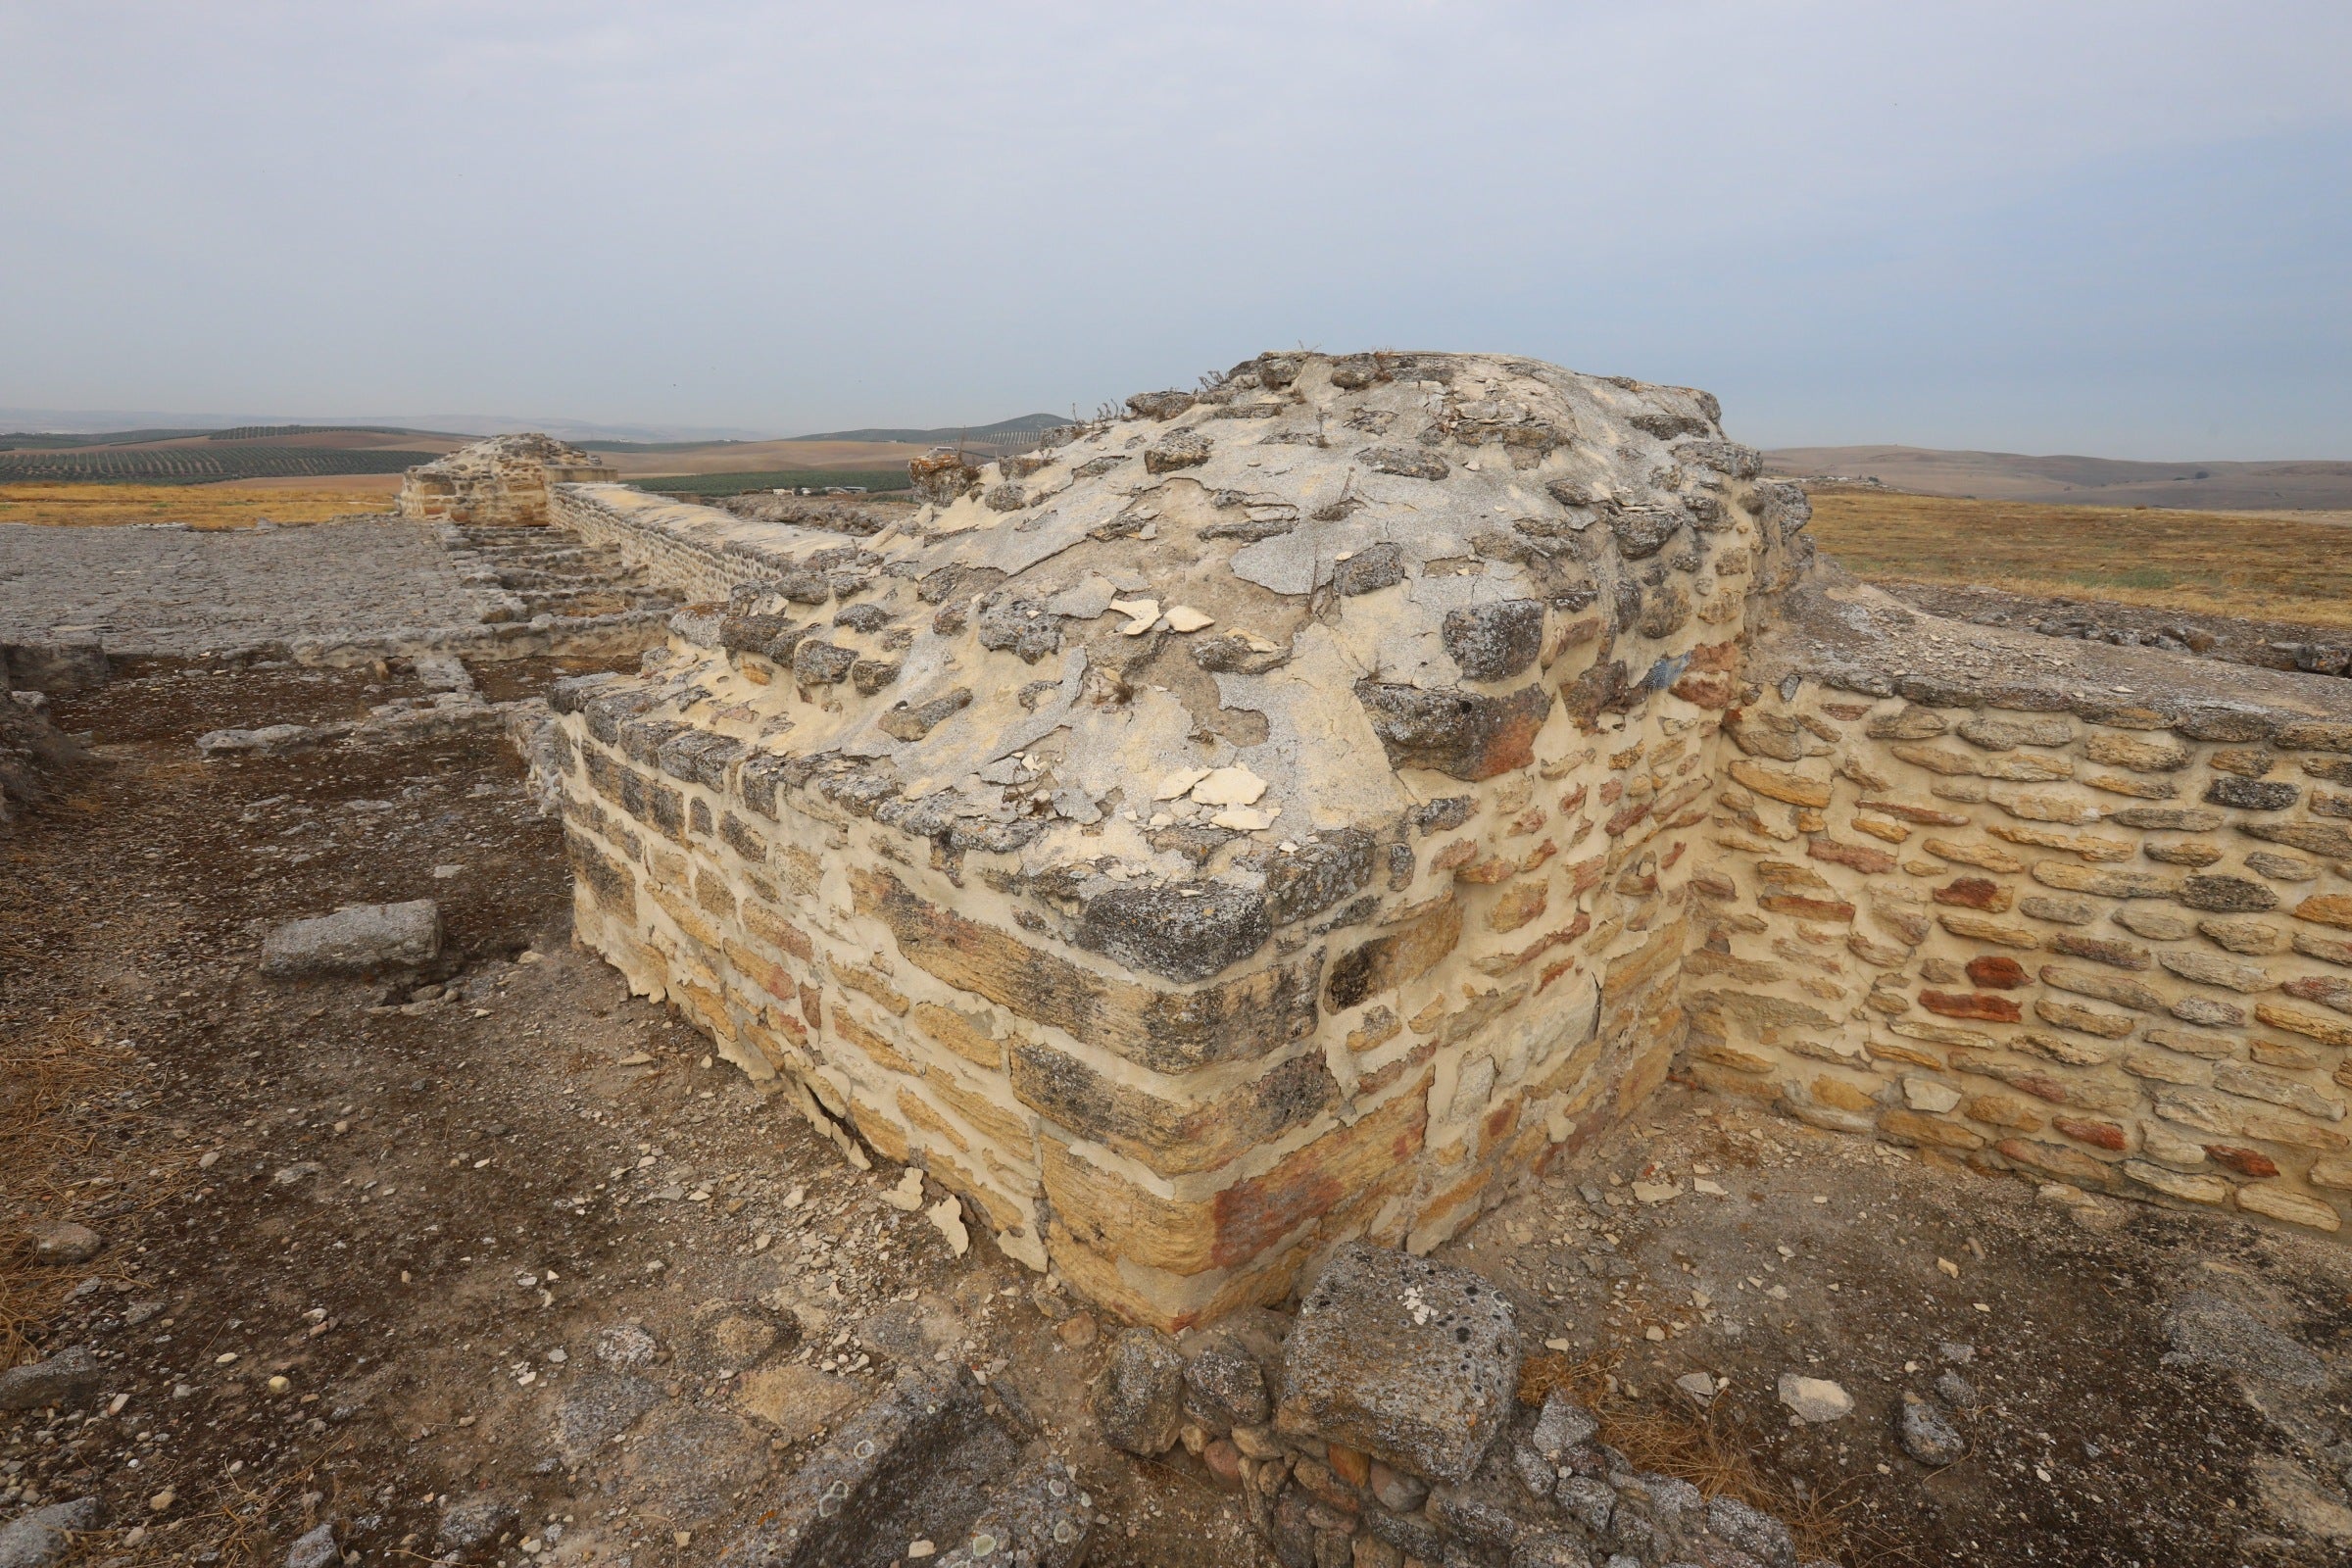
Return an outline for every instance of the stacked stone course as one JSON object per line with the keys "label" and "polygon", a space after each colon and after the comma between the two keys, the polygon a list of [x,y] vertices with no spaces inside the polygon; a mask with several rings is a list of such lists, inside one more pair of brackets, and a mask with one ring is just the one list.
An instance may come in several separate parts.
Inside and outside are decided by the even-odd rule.
{"label": "stacked stone course", "polygon": [[1760,647],[1754,701],[1726,716],[1732,755],[1717,798],[1694,950],[1684,962],[1690,1076],[1714,1091],[1771,1102],[1813,1126],[1870,1134],[2087,1190],[2236,1209],[2329,1233],[2340,1229],[2352,1165],[2352,706],[2317,678],[2210,671],[2160,654],[2047,653],[2037,639],[1982,633],[1966,668],[1937,647],[1964,629],[1912,614],[1882,596],[1828,580],[1790,602],[1791,622]]}
{"label": "stacked stone course", "polygon": [[779,1076],[846,1150],[918,1163],[976,1206],[1004,1247],[1131,1319],[1174,1327],[1287,1295],[1309,1262],[1356,1236],[1425,1251],[1551,1149],[1592,1135],[1661,1083],[1687,1027],[1677,992],[1693,850],[1717,783],[1708,766],[1750,617],[1806,559],[1802,493],[1758,479],[1755,454],[1723,440],[1704,394],[1583,377],[1530,362],[1470,356],[1284,356],[1249,362],[1213,391],[1139,398],[1136,416],[985,469],[940,468],[906,523],[859,540],[584,484],[557,491],[565,525],[711,597],[674,619],[670,657],[645,677],[564,689],[567,839],[579,870],[578,930],[647,993],[674,1001],[751,1073]]}

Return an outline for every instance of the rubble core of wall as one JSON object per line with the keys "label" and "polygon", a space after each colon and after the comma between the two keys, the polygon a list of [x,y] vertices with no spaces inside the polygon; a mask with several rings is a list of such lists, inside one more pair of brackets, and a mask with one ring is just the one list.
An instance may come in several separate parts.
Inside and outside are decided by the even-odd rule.
{"label": "rubble core of wall", "polygon": [[616,471],[602,459],[538,432],[498,436],[464,447],[438,460],[406,470],[394,510],[407,518],[490,526],[534,526],[548,523],[550,486],[572,481],[611,481]]}
{"label": "rubble core of wall", "polygon": [[948,452],[912,465],[925,504],[868,537],[746,518],[605,484],[559,485],[556,518],[697,596],[643,677],[571,683],[555,694],[578,932],[649,994],[672,1000],[751,1074],[779,1077],[847,1152],[913,1162],[964,1197],[1004,1249],[1133,1320],[1174,1327],[1290,1294],[1302,1268],[1354,1237],[1426,1251],[1550,1150],[1592,1134],[1654,1089],[1687,1031],[1677,987],[1721,711],[1740,700],[1741,642],[1810,557],[1804,497],[1722,435],[1711,397],[1490,356],[1279,354],[1246,363],[1211,389],[1139,396],[1130,416],[980,468]]}
{"label": "rubble core of wall", "polygon": [[1729,758],[1692,882],[1694,949],[1683,963],[1690,1075],[1716,1092],[1772,1102],[1805,1122],[1946,1152],[1981,1167],[2176,1204],[2230,1207],[2328,1233],[2339,1230],[2352,1195],[2352,702],[2323,677],[2218,667],[2179,656],[2091,646],[1934,619],[1826,568],[1793,594],[1751,653],[1748,693],[1726,717]]}

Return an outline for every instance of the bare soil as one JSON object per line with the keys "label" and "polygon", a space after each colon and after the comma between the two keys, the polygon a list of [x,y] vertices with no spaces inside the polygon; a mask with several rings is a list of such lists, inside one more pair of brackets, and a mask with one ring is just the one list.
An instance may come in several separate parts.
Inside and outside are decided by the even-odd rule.
{"label": "bare soil", "polygon": [[[1015,1396],[1097,1498],[1097,1565],[1261,1563],[1241,1510],[1180,1449],[1152,1463],[1108,1451],[1093,1437],[1084,1402],[1112,1333],[977,1238],[961,1258],[924,1216],[885,1202],[898,1169],[851,1170],[834,1149],[568,939],[569,881],[555,828],[526,802],[516,760],[490,736],[205,762],[190,742],[212,727],[352,717],[411,688],[365,672],[155,663],[56,707],[63,727],[94,735],[95,762],[0,846],[0,1273],[1,1361],[91,1347],[105,1375],[80,1406],[0,1415],[0,1512],[96,1492],[111,1523],[78,1544],[83,1561],[276,1563],[317,1523],[368,1562],[438,1556],[446,1511],[471,1499],[512,1508],[470,1560],[691,1564],[714,1559],[814,1441],[909,1358],[958,1358]],[[2352,1461],[2352,1264],[2337,1242],[2034,1189],[1669,1090],[1644,1117],[1508,1202],[1445,1250],[1512,1295],[1538,1364],[1588,1377],[1621,1446],[1809,1518],[1845,1563],[2239,1564],[2339,1562],[2352,1545],[2342,1468]],[[256,974],[260,936],[276,922],[357,902],[436,898],[449,951],[425,973],[287,986]],[[1930,1470],[1893,1441],[1904,1391],[1934,1397],[1945,1373],[1966,1379],[1966,1459]],[[1843,1420],[1798,1427],[1774,1395],[1782,1372],[1838,1380],[1856,1402]],[[104,1250],[71,1266],[34,1258],[21,1237],[59,1219],[97,1230]],[[511,697],[577,662],[477,668]],[[1698,1370],[1728,1381],[1705,1413],[1671,1381]]]}
{"label": "bare soil", "polygon": [[[1242,1515],[1203,1483],[1115,1457],[1085,1436],[1084,1396],[1107,1335],[1074,1350],[1055,1330],[1073,1310],[981,1241],[959,1260],[929,1222],[881,1201],[899,1171],[858,1172],[662,1009],[629,998],[616,973],[568,944],[569,878],[555,824],[533,814],[514,757],[489,737],[225,762],[198,760],[192,738],[220,725],[349,718],[412,689],[360,672],[153,664],[57,708],[63,726],[94,734],[96,764],[0,848],[0,1011],[9,1092],[0,1108],[0,1306],[24,1360],[88,1345],[105,1364],[87,1406],[0,1416],[0,1510],[97,1493],[112,1523],[80,1546],[86,1560],[281,1563],[290,1541],[322,1521],[368,1561],[431,1557],[449,1506],[490,1497],[515,1510],[475,1560],[701,1562],[762,1511],[763,1486],[911,1356],[956,1356],[1004,1377],[1093,1485],[1103,1521],[1096,1563],[1250,1563]],[[418,975],[287,986],[257,976],[260,936],[276,922],[353,903],[436,898],[449,934],[444,959]],[[31,1226],[70,1219],[100,1232],[105,1250],[79,1265],[44,1264],[23,1245]],[[651,1339],[650,1365],[598,1355],[605,1333],[633,1324]],[[482,666],[504,691],[580,662]]]}

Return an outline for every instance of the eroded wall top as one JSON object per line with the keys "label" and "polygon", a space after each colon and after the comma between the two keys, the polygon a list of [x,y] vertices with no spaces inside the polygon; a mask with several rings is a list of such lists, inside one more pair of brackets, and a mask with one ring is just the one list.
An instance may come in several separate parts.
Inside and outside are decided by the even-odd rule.
{"label": "eroded wall top", "polygon": [[[1255,952],[1287,912],[1368,881],[1362,833],[1508,771],[1678,681],[1727,685],[1747,595],[1786,583],[1806,559],[1802,493],[1759,478],[1756,454],[1722,438],[1715,400],[1700,392],[1580,375],[1532,361],[1485,355],[1280,356],[1248,361],[1210,390],[1138,396],[1130,418],[1077,428],[1063,444],[979,469],[945,452],[914,465],[925,503],[904,526],[858,540],[781,524],[727,526],[714,545],[744,568],[733,598],[681,618],[685,637],[769,667],[820,701],[747,705],[742,735],[773,772],[949,848],[1012,856],[1079,946],[1170,981],[1198,981]],[[612,490],[592,499],[621,510],[664,505]]]}

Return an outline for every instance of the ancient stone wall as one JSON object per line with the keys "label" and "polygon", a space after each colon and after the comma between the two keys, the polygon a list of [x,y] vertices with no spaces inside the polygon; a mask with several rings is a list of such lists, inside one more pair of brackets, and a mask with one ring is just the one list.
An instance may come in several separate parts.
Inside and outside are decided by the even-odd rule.
{"label": "ancient stone wall", "polygon": [[616,547],[627,566],[642,568],[682,595],[709,601],[724,601],[736,588],[774,580],[795,566],[794,543],[800,531],[780,536],[774,525],[750,520],[710,506],[679,501],[613,483],[568,482],[551,487],[551,518],[592,545]]}
{"label": "ancient stone wall", "polygon": [[584,483],[557,487],[558,518],[706,601],[681,612],[644,676],[563,687],[556,744],[582,939],[699,1022],[747,1072],[777,1079],[846,1152],[916,1163],[966,1200],[1004,1248],[1133,1320],[1177,1327],[1286,1295],[1313,1262],[1357,1237],[1426,1251],[1530,1168],[1623,1117],[1672,1072],[1829,1127],[1949,1150],[1984,1167],[2334,1230],[2352,1170],[2344,1118],[2352,1066],[2352,706],[2332,682],[1935,620],[1811,563],[1804,497],[1722,436],[1706,396],[1480,356],[1282,356],[1251,361],[1214,389],[1133,399],[1134,416],[979,469],[949,453],[913,466],[924,505],[857,537]]}
{"label": "ancient stone wall", "polygon": [[2206,666],[2180,657],[2100,650],[1931,619],[1827,575],[1785,605],[1788,618],[1754,650],[1748,702],[1729,715],[1730,752],[1694,888],[1697,942],[1684,963],[1690,1076],[1718,1092],[1769,1101],[1809,1123],[1942,1150],[1978,1164],[2099,1191],[2237,1209],[2336,1232],[2352,1177],[2352,706],[2330,680]]}
{"label": "ancient stone wall", "polygon": [[579,871],[578,930],[647,993],[674,1000],[751,1073],[782,1076],[818,1123],[926,1170],[970,1200],[1005,1248],[1133,1319],[1172,1326],[1287,1294],[1304,1264],[1355,1236],[1425,1250],[1553,1147],[1591,1135],[1661,1083],[1687,1027],[1677,989],[1721,710],[1737,700],[1746,629],[1805,560],[1801,493],[1757,479],[1755,454],[1723,440],[1704,394],[1578,376],[1529,362],[1471,356],[1283,356],[1249,363],[1217,389],[1135,399],[1136,416],[984,470],[933,464],[908,523],[858,541],[586,485],[558,492],[564,521],[713,597],[676,618],[669,658],[645,677],[564,689],[567,838]]}
{"label": "ancient stone wall", "polygon": [[433,462],[407,470],[396,503],[396,513],[406,517],[483,526],[542,526],[549,521],[549,491],[554,484],[613,479],[614,469],[598,458],[541,433],[503,435],[465,447]]}

